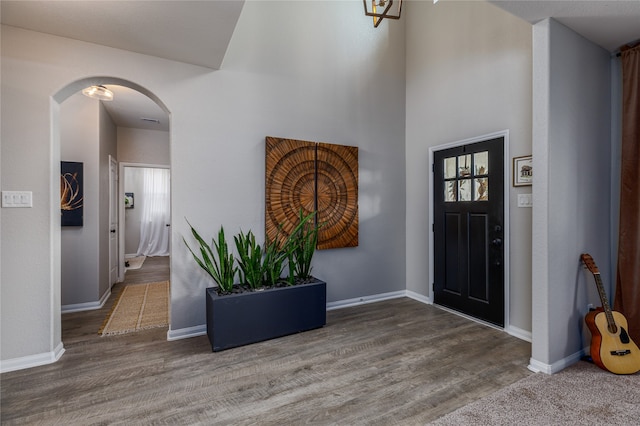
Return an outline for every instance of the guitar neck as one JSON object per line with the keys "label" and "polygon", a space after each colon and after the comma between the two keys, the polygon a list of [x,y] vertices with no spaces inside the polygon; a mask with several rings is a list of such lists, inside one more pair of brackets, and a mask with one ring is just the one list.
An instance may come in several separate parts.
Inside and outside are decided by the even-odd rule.
{"label": "guitar neck", "polygon": [[597,288],[602,305],[607,321],[609,330],[613,333],[615,333],[617,329],[610,306],[609,305],[605,290],[599,272],[593,272]]}

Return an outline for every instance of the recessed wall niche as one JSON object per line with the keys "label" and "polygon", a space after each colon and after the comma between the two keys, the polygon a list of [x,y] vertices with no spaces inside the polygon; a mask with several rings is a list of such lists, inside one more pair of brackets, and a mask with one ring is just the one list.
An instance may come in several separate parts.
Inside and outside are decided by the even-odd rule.
{"label": "recessed wall niche", "polygon": [[322,225],[319,230],[317,248],[323,249],[358,246],[358,148],[356,147],[272,137],[266,137],[265,151],[266,163],[265,189],[266,193],[265,226],[267,238],[273,241],[277,236],[281,225],[281,235],[289,235],[298,222],[301,208],[305,215],[317,210],[316,222]]}

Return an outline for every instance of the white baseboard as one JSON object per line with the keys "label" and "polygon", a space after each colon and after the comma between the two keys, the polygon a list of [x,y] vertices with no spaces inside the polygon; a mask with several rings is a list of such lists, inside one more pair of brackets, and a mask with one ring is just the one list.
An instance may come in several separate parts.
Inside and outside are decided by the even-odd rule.
{"label": "white baseboard", "polygon": [[[392,292],[343,300],[334,302],[327,303],[327,311],[343,308],[371,303],[398,298],[407,296],[405,291],[399,291],[397,292]],[[167,333],[167,340],[172,341],[205,335],[206,333],[206,324],[199,325],[175,330],[170,329]]]}
{"label": "white baseboard", "polygon": [[99,301],[93,302],[89,302],[76,304],[62,305],[61,308],[61,313],[63,314],[75,312],[87,311],[99,309],[103,307],[111,294],[111,289],[108,289]]}
{"label": "white baseboard", "polygon": [[[406,290],[384,293],[331,302],[327,303],[327,311],[356,306],[392,299],[407,297],[426,304],[433,304],[432,300],[428,297],[412,291]],[[460,313],[441,306],[436,306],[442,309],[464,317],[468,319],[499,330],[504,331],[513,336],[523,340],[531,342],[531,332],[512,326],[507,329],[500,328],[492,324],[486,323],[477,319]],[[170,341],[205,335],[206,333],[206,324],[179,329],[167,331],[167,340]]]}
{"label": "white baseboard", "polygon": [[199,336],[206,335],[206,324],[201,324],[203,325],[199,325],[175,330],[169,329],[167,333],[167,340],[172,341],[195,337]]}
{"label": "white baseboard", "polygon": [[532,357],[529,363],[528,369],[536,373],[554,374],[575,363],[581,359],[585,354],[585,348],[577,352],[551,364],[547,364],[540,361],[536,360]]}
{"label": "white baseboard", "polygon": [[366,304],[371,303],[387,300],[404,297],[406,296],[406,291],[399,291],[393,292],[383,293],[375,295],[365,296],[333,302],[327,303],[327,311]]}
{"label": "white baseboard", "polygon": [[30,368],[53,363],[57,361],[62,356],[65,351],[61,341],[53,351],[44,353],[6,360],[0,361],[0,373],[2,373],[24,369]]}
{"label": "white baseboard", "polygon": [[532,333],[529,331],[510,325],[509,325],[507,329],[506,328],[507,333],[522,340],[532,343]]}
{"label": "white baseboard", "polygon": [[433,301],[428,297],[418,293],[408,290],[406,290],[406,297],[410,298],[423,303],[426,304],[433,304]]}

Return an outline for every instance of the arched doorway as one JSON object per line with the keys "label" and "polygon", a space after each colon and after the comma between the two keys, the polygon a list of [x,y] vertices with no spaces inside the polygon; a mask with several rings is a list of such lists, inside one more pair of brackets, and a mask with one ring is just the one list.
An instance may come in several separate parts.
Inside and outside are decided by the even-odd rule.
{"label": "arched doorway", "polygon": [[[76,236],[83,231],[78,228],[71,230],[56,228],[53,232],[60,232],[56,239],[61,242],[60,254],[56,256],[61,278],[53,283],[54,291],[61,294],[61,313],[98,310],[108,301],[114,281],[113,276],[119,281],[124,277],[124,262],[120,255],[122,239],[118,225],[124,205],[119,201],[124,199],[123,186],[119,184],[117,163],[119,159],[116,150],[100,146],[91,152],[97,159],[95,164],[87,163],[85,169],[85,176],[90,175],[94,185],[88,190],[85,202],[90,214],[85,214],[85,225],[93,235],[94,252],[88,263],[96,262],[95,270],[89,271],[97,284],[77,300],[72,303],[64,303],[67,293],[72,293],[78,289],[68,285],[65,274],[70,268],[80,269],[81,257],[84,253],[82,245],[77,246],[75,256],[69,248],[74,244],[65,246],[65,240],[69,235]],[[152,92],[137,84],[126,80],[113,77],[94,77],[76,81],[59,90],[53,97],[56,102],[52,107],[53,149],[60,152],[60,156],[54,154],[56,164],[58,158],[63,161],[75,156],[72,146],[71,153],[65,146],[62,136],[66,122],[74,118],[66,117],[65,104],[77,98],[84,98],[79,93],[85,86],[100,85],[113,89],[117,93],[125,90],[151,101],[162,113],[166,126],[166,147],[167,157],[163,165],[170,168],[169,147],[170,134],[168,130],[170,117],[168,109]],[[109,109],[94,100],[88,99],[85,101],[94,102],[94,111],[111,116],[111,130],[104,130],[102,125],[98,123],[98,138],[102,138],[104,133],[108,134],[106,139],[118,139],[121,130]],[[60,194],[54,182],[51,187],[56,199]],[[114,275],[112,267],[114,263],[123,269]],[[52,214],[61,215],[55,206]],[[58,169],[61,165],[53,164],[52,170]],[[62,314],[53,321],[61,321]],[[116,244],[115,251],[112,244]]]}

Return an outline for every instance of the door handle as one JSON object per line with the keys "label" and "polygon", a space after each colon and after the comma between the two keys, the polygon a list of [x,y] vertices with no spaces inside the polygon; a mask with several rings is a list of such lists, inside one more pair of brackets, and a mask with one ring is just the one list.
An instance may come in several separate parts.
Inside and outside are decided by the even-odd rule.
{"label": "door handle", "polygon": [[500,246],[502,244],[502,240],[499,238],[495,238],[492,242],[492,244],[496,246]]}
{"label": "door handle", "polygon": [[112,233],[116,233],[116,231],[117,230],[113,229],[109,231]]}

